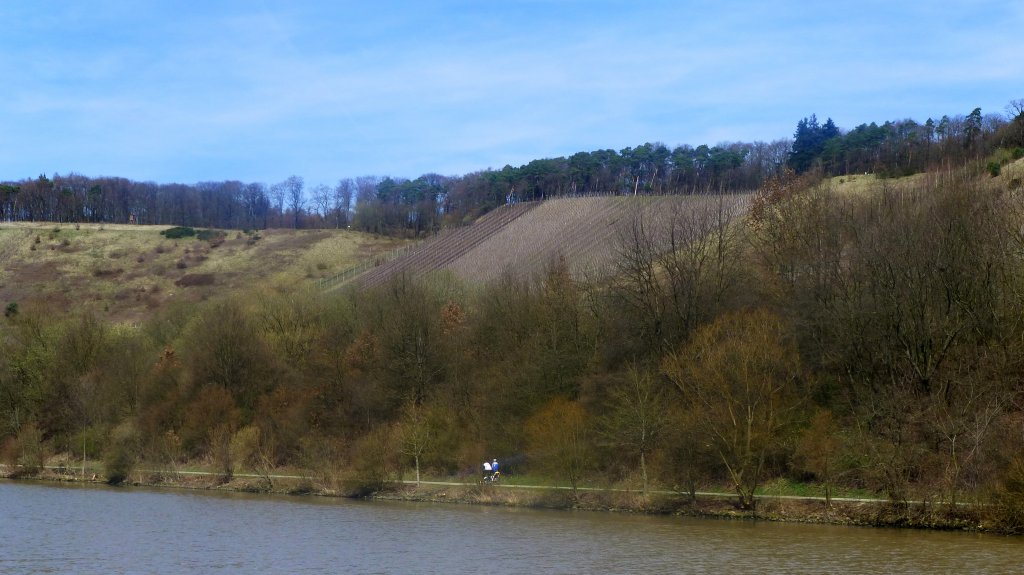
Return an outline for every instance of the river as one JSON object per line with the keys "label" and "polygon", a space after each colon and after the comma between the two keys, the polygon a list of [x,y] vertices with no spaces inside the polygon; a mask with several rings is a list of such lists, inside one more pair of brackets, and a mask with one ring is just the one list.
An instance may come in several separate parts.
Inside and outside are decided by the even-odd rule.
{"label": "river", "polygon": [[438,504],[351,501],[340,499],[134,488],[114,488],[0,481],[0,573],[375,573],[418,574],[482,573],[494,574],[611,573],[655,575],[669,573],[1015,573],[1024,569],[1024,539],[977,534],[716,520],[590,512],[553,511]]}

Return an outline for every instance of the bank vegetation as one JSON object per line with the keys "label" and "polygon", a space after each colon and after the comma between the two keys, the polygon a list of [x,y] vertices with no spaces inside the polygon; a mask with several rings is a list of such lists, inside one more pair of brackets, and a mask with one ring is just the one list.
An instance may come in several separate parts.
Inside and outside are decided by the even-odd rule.
{"label": "bank vegetation", "polygon": [[[989,130],[973,112],[953,138],[946,125],[936,161],[901,179],[843,172],[832,147],[865,134],[831,134],[812,117],[802,122],[789,160],[800,160],[799,171],[776,168],[742,204],[726,193],[654,213],[621,205],[609,274],[572,274],[572,262],[554,254],[538,271],[473,281],[442,269],[414,277],[401,273],[376,286],[351,285],[325,294],[302,280],[207,290],[201,299],[163,301],[137,322],[114,322],[90,305],[58,307],[30,297],[7,303],[0,325],[0,458],[20,475],[40,473],[54,459],[103,461],[103,480],[128,481],[137,470],[205,468],[227,483],[243,471],[271,482],[284,471],[363,494],[384,492],[397,478],[478,479],[480,462],[497,456],[507,475],[568,487],[570,502],[588,498],[584,486],[624,488],[645,498],[665,489],[699,501],[699,491],[727,489],[738,512],[756,513],[765,488],[823,495],[826,510],[839,506],[838,494],[865,494],[886,499],[887,524],[983,526],[1009,533],[1024,532],[1024,171],[1019,149],[994,146],[996,136],[1014,136],[1024,117]],[[64,289],[70,303],[77,287]]]}
{"label": "bank vegetation", "polygon": [[203,301],[164,306],[136,325],[108,323],[91,313],[61,313],[29,303],[8,310],[0,328],[0,417],[3,459],[25,475],[40,470],[54,454],[103,460],[105,478],[116,483],[141,465],[170,468],[202,463],[228,481],[240,469],[268,476],[282,468],[375,491],[399,477],[477,478],[479,461],[498,456],[512,475],[528,475],[575,488],[584,485],[626,486],[642,495],[655,488],[693,494],[710,486],[734,491],[736,509],[753,510],[765,485],[803,484],[830,498],[836,492],[877,493],[891,502],[892,513],[910,515],[920,503],[953,517],[973,508],[1007,533],[1024,527],[1024,348],[1024,206],[1018,161],[994,179],[980,167],[930,172],[898,186],[879,178],[852,191],[844,180],[787,174],[771,180],[740,214],[726,201],[704,202],[654,218],[640,211],[624,219],[615,243],[617,272],[600,282],[572,276],[564,259],[553,258],[541,274],[470,285],[443,271],[414,281],[403,275],[375,289],[345,289],[330,293],[282,287],[232,291]]}

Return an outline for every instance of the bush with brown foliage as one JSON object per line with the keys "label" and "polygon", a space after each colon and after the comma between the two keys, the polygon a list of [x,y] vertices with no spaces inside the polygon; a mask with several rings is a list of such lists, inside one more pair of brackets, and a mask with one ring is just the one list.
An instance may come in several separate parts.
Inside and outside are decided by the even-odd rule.
{"label": "bush with brown foliage", "polygon": [[193,274],[185,274],[174,283],[179,287],[193,287],[214,285],[215,281],[215,274],[211,273],[195,273]]}

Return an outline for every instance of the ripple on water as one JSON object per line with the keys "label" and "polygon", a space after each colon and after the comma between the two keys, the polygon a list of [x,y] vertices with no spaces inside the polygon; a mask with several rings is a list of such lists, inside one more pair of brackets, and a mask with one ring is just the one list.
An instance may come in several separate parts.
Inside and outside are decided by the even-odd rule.
{"label": "ripple on water", "polygon": [[409,573],[437,574],[483,572],[493,575],[520,573],[696,573],[1007,573],[1018,571],[1024,548],[1022,539],[971,534],[656,517],[607,513],[550,511],[388,502],[355,502],[346,500],[93,487],[71,487],[0,481],[0,573],[242,573],[265,572],[312,573]]}

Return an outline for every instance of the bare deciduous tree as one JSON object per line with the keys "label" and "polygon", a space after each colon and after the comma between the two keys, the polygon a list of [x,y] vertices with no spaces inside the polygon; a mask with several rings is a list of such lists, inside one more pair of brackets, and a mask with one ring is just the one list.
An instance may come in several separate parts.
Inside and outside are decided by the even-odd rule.
{"label": "bare deciduous tree", "polygon": [[638,209],[620,230],[617,240],[618,269],[611,287],[612,296],[634,316],[639,324],[640,336],[649,348],[667,350],[686,338],[697,325],[727,308],[742,280],[742,228],[733,222],[743,208],[747,198],[718,196],[675,205],[667,213],[651,213]]}
{"label": "bare deciduous tree", "polygon": [[526,422],[525,430],[531,454],[531,460],[536,466],[568,481],[574,495],[585,472],[591,465],[591,452],[590,423],[586,411],[576,402],[557,397]]}
{"label": "bare deciduous tree", "polygon": [[652,451],[661,443],[663,433],[669,422],[665,394],[660,384],[653,375],[634,366],[629,371],[624,381],[618,386],[612,389],[609,395],[610,409],[601,421],[601,427],[607,439],[612,443],[626,448],[638,456],[644,495],[648,493],[648,459]]}
{"label": "bare deciduous tree", "polygon": [[729,314],[698,330],[682,350],[667,357],[663,365],[664,372],[679,390],[695,421],[695,427],[703,439],[714,451],[730,477],[743,508],[754,509],[756,490],[765,476],[771,457],[783,449],[795,428],[799,408],[806,398],[801,363],[795,348],[790,344],[780,319],[764,310]]}

